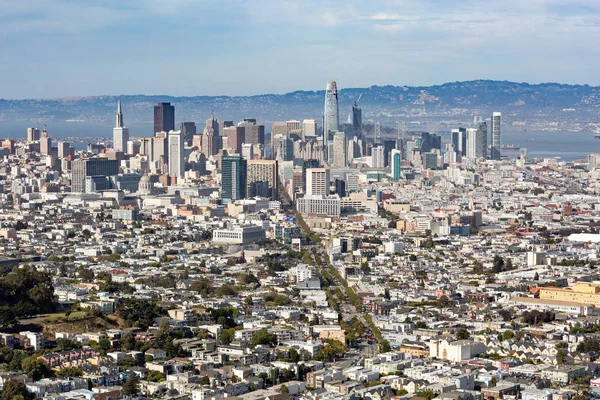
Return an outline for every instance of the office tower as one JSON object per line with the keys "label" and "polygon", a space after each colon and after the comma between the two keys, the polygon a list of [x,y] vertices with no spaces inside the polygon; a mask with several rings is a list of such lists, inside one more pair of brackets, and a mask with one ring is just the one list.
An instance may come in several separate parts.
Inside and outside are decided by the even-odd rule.
{"label": "office tower", "polygon": [[234,200],[242,199],[246,197],[247,183],[247,161],[238,155],[222,156],[221,183],[221,198],[224,203]]}
{"label": "office tower", "polygon": [[431,152],[427,152],[422,154],[422,164],[424,169],[431,169],[433,170],[437,169],[438,165],[438,157],[437,153]]}
{"label": "office tower", "polygon": [[195,122],[182,122],[180,126],[180,130],[182,134],[185,145],[190,146],[192,143],[193,136],[197,134],[197,128]]}
{"label": "office tower", "polygon": [[336,178],[334,182],[334,193],[338,195],[340,198],[345,197],[346,197],[346,183],[344,180]]}
{"label": "office tower", "polygon": [[119,172],[118,160],[110,160],[106,158],[89,158],[87,159],[78,159],[72,162],[72,170],[71,191],[78,193],[86,193],[86,177],[107,177],[117,175]]}
{"label": "office tower", "polygon": [[3,141],[2,142],[1,148],[6,149],[8,150],[10,154],[15,154],[15,141],[12,139],[7,139]]}
{"label": "office tower", "polygon": [[329,195],[330,177],[330,172],[328,168],[306,168],[306,195]]}
{"label": "office tower", "polygon": [[140,154],[140,151],[141,147],[140,142],[132,140],[128,140],[127,143],[127,154],[135,155]]}
{"label": "office tower", "polygon": [[353,137],[351,140],[347,140],[347,155],[346,153],[347,161],[347,165],[351,164],[352,160],[355,158],[361,157],[362,154],[361,149],[361,144],[362,142],[357,137]]}
{"label": "office tower", "polygon": [[482,157],[479,151],[481,147],[478,143],[477,138],[478,140],[477,129],[473,128],[467,128],[466,130],[467,142],[466,157],[473,159]]}
{"label": "office tower", "polygon": [[40,153],[43,155],[49,155],[51,151],[51,139],[49,136],[48,132],[45,128],[41,133],[40,144]]}
{"label": "office tower", "polygon": [[358,107],[358,105],[357,101],[355,101],[352,107],[352,115],[353,135],[359,139],[363,139],[362,126],[362,109]]}
{"label": "office tower", "polygon": [[287,134],[289,135],[290,133],[297,132],[301,131],[301,128],[300,121],[296,120],[288,120],[290,121],[286,121]]}
{"label": "office tower", "polygon": [[323,136],[324,140],[324,146],[326,150],[329,150],[328,145],[331,132],[337,132],[339,128],[339,117],[338,94],[336,81],[330,79],[327,83],[325,97]]}
{"label": "office tower", "polygon": [[243,143],[241,147],[242,147],[241,153],[242,157],[243,158],[247,160],[251,160],[254,158],[253,155],[253,144],[249,143]]}
{"label": "office tower", "polygon": [[250,143],[254,145],[265,145],[265,129],[264,125],[260,125],[256,123],[256,119],[247,118],[242,121],[238,123],[238,126],[244,128],[245,143]]}
{"label": "office tower", "polygon": [[234,153],[241,154],[242,150],[242,145],[245,141],[244,135],[245,131],[244,127],[234,126],[223,128],[224,138],[227,137],[227,148],[231,150]]}
{"label": "office tower", "polygon": [[391,152],[391,158],[390,162],[391,166],[391,170],[392,180],[396,181],[400,180],[401,176],[401,168],[402,154],[400,150],[394,149]]}
{"label": "office tower", "polygon": [[332,165],[337,168],[347,166],[347,148],[346,137],[344,132],[335,132],[333,139],[333,161]]}
{"label": "office tower", "polygon": [[476,146],[477,146],[476,152],[478,157],[487,158],[488,148],[488,131],[486,122],[483,121],[478,123],[477,128],[477,142]]}
{"label": "office tower", "polygon": [[41,136],[40,135],[40,130],[37,128],[27,128],[27,142],[32,142],[39,141]]}
{"label": "office tower", "polygon": [[219,122],[212,115],[206,122],[206,126],[203,131],[202,140],[201,152],[208,158],[211,156],[218,154],[220,148],[221,148],[219,132]]}
{"label": "office tower", "polygon": [[374,148],[373,147],[371,155],[372,159],[372,167],[375,168],[384,168],[385,164],[385,157],[384,146],[378,146]]}
{"label": "office tower", "polygon": [[284,136],[277,140],[279,147],[277,154],[277,159],[283,161],[293,161],[294,157],[294,143],[292,139]]}
{"label": "office tower", "polygon": [[121,109],[121,104],[120,99],[118,102],[116,118],[115,128],[113,128],[113,148],[117,151],[125,152],[126,150],[127,141],[129,140],[129,132],[128,128],[124,127],[123,122],[123,115]]}
{"label": "office tower", "polygon": [[445,152],[444,153],[443,162],[447,164],[452,163],[456,163],[457,161],[457,154],[455,150],[454,143],[451,142],[446,144]]}
{"label": "office tower", "polygon": [[431,135],[430,136],[430,146],[431,144],[430,150],[436,149],[441,151],[441,136],[439,136],[435,134]]}
{"label": "office tower", "polygon": [[491,145],[491,160],[500,160],[501,158],[502,135],[501,132],[501,112],[493,112],[492,116],[491,127],[492,142]]}
{"label": "office tower", "polygon": [[431,146],[430,133],[428,132],[423,132],[421,133],[421,137],[419,140],[419,150],[421,153],[428,152],[431,150]]}
{"label": "office tower", "polygon": [[313,138],[317,136],[317,124],[316,120],[312,119],[305,119],[302,124],[303,136],[303,140],[307,140],[309,138]]}
{"label": "office tower", "polygon": [[63,141],[59,141],[58,144],[57,152],[57,156],[60,158],[65,158],[69,156],[70,156],[71,150],[70,143]]}
{"label": "office tower", "polygon": [[183,177],[185,173],[184,150],[184,139],[183,135],[181,131],[170,131],[168,134],[168,171],[170,176],[179,178]]}
{"label": "office tower", "polygon": [[454,144],[454,148],[457,153],[461,155],[466,156],[466,128],[461,128],[456,129],[452,129],[451,136],[452,134],[452,143]]}
{"label": "office tower", "polygon": [[255,196],[265,197],[273,199],[277,198],[277,191],[278,165],[276,160],[251,160],[247,162],[247,191],[248,197],[257,197]]}
{"label": "office tower", "polygon": [[478,126],[478,124],[484,121],[483,117],[481,116],[476,116],[476,114],[473,118],[473,120],[474,126]]}
{"label": "office tower", "polygon": [[164,161],[168,160],[167,140],[168,134],[162,131],[156,133],[156,136],[152,140],[152,157],[151,161],[156,162],[162,157]]}
{"label": "office tower", "polygon": [[[385,140],[383,143],[383,152],[384,167],[385,167],[389,166],[390,162],[390,158],[391,152],[392,150],[397,148],[399,144],[397,140]],[[372,154],[373,150],[371,150]],[[401,144],[401,139],[400,142]]]}
{"label": "office tower", "polygon": [[222,137],[224,137],[224,129],[228,127],[234,126],[234,125],[233,121],[222,121],[219,125],[219,135]]}
{"label": "office tower", "polygon": [[154,106],[154,132],[168,132],[175,129],[175,108],[169,103],[163,102],[159,102],[157,106]]}

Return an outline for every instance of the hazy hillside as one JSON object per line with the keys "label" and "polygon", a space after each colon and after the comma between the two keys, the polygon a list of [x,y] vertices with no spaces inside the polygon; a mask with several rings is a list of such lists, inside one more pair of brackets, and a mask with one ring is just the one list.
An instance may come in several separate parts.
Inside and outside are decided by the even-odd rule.
{"label": "hazy hillside", "polygon": [[[354,100],[362,93],[360,103],[365,121],[376,119],[384,123],[389,123],[402,119],[445,120],[470,118],[475,112],[486,115],[495,110],[502,111],[508,118],[526,120],[548,120],[595,121],[600,105],[600,88],[586,85],[566,85],[551,83],[532,85],[525,83],[480,80],[475,81],[447,83],[442,85],[425,87],[374,86],[367,88],[343,88],[340,93],[340,120],[345,121]],[[159,101],[169,101],[176,105],[176,120],[203,121],[210,116],[212,109],[218,119],[231,119],[236,120],[246,117],[254,117],[264,122],[284,119],[322,118],[324,91],[297,91],[281,95],[268,94],[243,97],[211,96],[184,97],[133,95],[89,97],[62,99],[0,100],[0,120],[26,120],[43,122],[73,120],[100,122],[113,121],[118,97],[122,100],[126,123],[152,122],[153,115],[152,106]]]}

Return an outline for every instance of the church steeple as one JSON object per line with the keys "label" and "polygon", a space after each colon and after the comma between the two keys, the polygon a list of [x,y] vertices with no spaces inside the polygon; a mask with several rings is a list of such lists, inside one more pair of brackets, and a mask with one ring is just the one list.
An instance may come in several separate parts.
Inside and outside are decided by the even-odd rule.
{"label": "church steeple", "polygon": [[123,116],[121,110],[121,103],[119,99],[118,101],[118,107],[116,117],[116,128],[122,128],[123,126]]}

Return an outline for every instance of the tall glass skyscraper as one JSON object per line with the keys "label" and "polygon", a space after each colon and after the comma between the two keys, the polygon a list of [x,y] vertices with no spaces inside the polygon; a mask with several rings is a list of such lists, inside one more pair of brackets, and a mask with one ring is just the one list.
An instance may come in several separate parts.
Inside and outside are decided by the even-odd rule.
{"label": "tall glass skyscraper", "polygon": [[232,200],[238,200],[246,197],[247,181],[247,161],[238,155],[234,155],[230,156],[223,156],[222,161],[221,197],[223,202],[226,203]]}
{"label": "tall glass skyscraper", "polygon": [[402,154],[401,150],[393,149],[391,153],[391,163],[392,181],[396,181],[400,180],[401,176],[401,168]]}
{"label": "tall glass skyscraper", "polygon": [[492,142],[491,145],[491,160],[500,160],[501,156],[502,137],[501,132],[501,112],[493,112],[492,116],[491,127]]}
{"label": "tall glass skyscraper", "polygon": [[488,132],[487,125],[485,121],[478,123],[477,127],[476,140],[476,151],[477,157],[487,158],[488,143],[487,140],[488,136]]}
{"label": "tall glass skyscraper", "polygon": [[323,140],[325,149],[328,149],[329,139],[330,132],[337,132],[339,128],[339,117],[338,94],[336,81],[330,79],[327,83],[325,98],[324,121],[323,131],[324,135]]}

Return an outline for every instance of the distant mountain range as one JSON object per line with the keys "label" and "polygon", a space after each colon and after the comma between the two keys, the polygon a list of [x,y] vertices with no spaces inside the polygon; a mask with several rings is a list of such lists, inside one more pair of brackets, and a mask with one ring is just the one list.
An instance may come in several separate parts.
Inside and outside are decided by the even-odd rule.
{"label": "distant mountain range", "polygon": [[[424,87],[396,86],[372,86],[368,88],[343,88],[339,94],[340,122],[344,122],[350,112],[353,102],[362,94],[359,105],[363,109],[363,122],[376,121],[393,125],[399,120],[414,121],[470,121],[475,114],[489,116],[492,111],[502,111],[506,121],[529,123],[568,121],[578,123],[597,122],[600,105],[600,87],[552,83],[532,84],[503,81],[477,80]],[[300,91],[284,94],[267,94],[251,96],[209,96],[179,97],[152,95],[101,96],[57,99],[0,100],[0,121],[24,121],[41,122],[80,121],[106,123],[114,120],[117,100],[121,99],[126,124],[149,123],[153,121],[153,105],[160,101],[170,102],[176,106],[176,121],[195,121],[200,124],[214,112],[216,119],[238,121],[243,118],[255,118],[264,123],[280,120],[312,118],[320,119],[323,113],[324,91],[317,91]]]}

